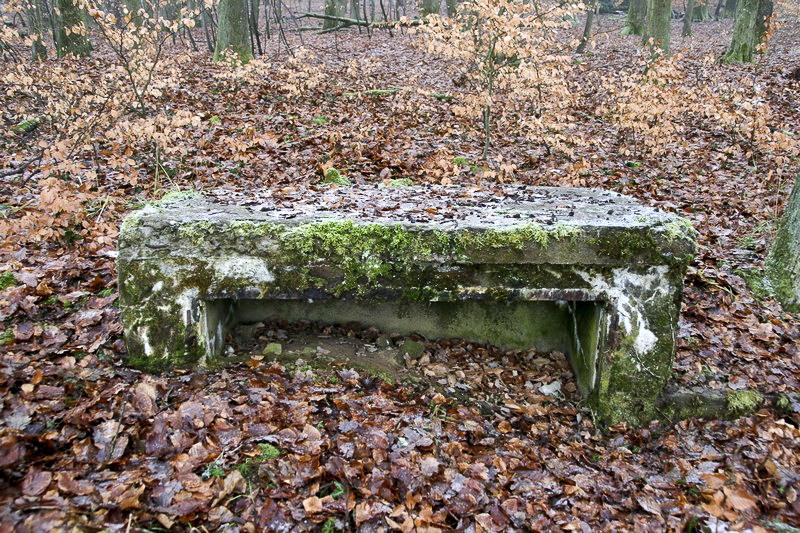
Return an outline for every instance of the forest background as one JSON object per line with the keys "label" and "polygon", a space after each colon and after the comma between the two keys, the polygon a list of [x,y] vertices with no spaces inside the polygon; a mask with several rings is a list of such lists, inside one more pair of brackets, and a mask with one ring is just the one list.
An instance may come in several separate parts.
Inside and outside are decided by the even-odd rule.
{"label": "forest background", "polygon": [[[0,161],[0,522],[6,530],[102,529],[131,531],[204,530],[440,531],[571,530],[799,531],[800,328],[797,315],[783,312],[763,283],[763,260],[798,171],[800,27],[796,2],[745,1],[678,5],[660,0],[627,4],[494,1],[425,3],[251,0],[175,3],[28,0],[3,3],[0,29],[2,125]],[[116,238],[122,216],[167,194],[224,186],[242,190],[265,186],[287,204],[310,188],[356,185],[460,185],[490,190],[506,183],[599,187],[615,190],[690,219],[698,232],[699,252],[688,272],[672,386],[716,391],[725,397],[750,389],[765,399],[731,419],[655,420],[648,428],[598,428],[579,399],[563,356],[513,352],[457,340],[416,339],[425,349],[413,366],[439,386],[460,385],[466,397],[445,397],[437,389],[345,368],[271,362],[260,354],[222,369],[151,376],[127,369],[116,300]],[[376,342],[375,331],[280,323],[265,325],[265,339],[279,340],[303,328]]]}

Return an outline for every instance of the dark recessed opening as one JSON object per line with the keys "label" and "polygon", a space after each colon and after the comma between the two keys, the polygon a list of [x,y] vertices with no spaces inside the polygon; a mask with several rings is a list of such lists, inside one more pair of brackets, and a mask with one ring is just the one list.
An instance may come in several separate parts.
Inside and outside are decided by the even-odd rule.
{"label": "dark recessed opening", "polygon": [[485,342],[509,349],[531,349],[543,352],[560,351],[566,354],[574,371],[578,388],[584,396],[594,388],[597,355],[605,340],[606,305],[601,301],[524,300],[506,301],[489,299],[437,302],[400,302],[328,299],[314,300],[270,299],[217,299],[203,301],[204,316],[201,322],[208,353],[218,356],[224,352],[226,333],[236,325],[278,319],[289,321],[307,320],[333,324],[357,322],[366,327],[373,326],[383,331],[405,335],[416,332],[428,338],[454,337],[477,342]]}

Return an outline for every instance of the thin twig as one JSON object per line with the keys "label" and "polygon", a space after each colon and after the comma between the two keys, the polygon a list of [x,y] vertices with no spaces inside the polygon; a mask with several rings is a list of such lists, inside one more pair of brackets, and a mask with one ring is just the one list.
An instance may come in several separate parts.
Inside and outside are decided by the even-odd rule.
{"label": "thin twig", "polygon": [[29,160],[23,163],[17,167],[6,172],[0,173],[0,179],[18,174],[22,174],[31,164],[42,159],[45,150],[41,150],[38,154]]}

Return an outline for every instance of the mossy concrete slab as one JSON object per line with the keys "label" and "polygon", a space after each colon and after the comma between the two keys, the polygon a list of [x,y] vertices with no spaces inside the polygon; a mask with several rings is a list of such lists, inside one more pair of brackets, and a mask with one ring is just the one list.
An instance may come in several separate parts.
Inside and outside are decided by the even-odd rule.
{"label": "mossy concrete slab", "polygon": [[430,336],[458,336],[508,347],[566,351],[571,361],[578,386],[604,421],[639,423],[651,418],[672,366],[683,275],[695,248],[694,231],[686,221],[606,190],[498,186],[486,189],[447,187],[321,187],[286,192],[264,191],[241,193],[220,190],[203,196],[183,196],[134,212],[125,219],[120,233],[119,288],[131,365],[150,371],[208,363],[224,353],[226,335],[233,325],[279,315],[286,319],[307,318],[341,323],[356,320],[399,332],[418,331]]}

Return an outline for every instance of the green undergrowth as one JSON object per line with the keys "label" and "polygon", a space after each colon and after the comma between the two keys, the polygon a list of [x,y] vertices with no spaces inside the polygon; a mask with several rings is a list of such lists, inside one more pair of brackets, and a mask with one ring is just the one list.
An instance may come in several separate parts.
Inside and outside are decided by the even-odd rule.
{"label": "green undergrowth", "polygon": [[324,174],[323,183],[327,184],[336,185],[350,185],[350,181],[344,176],[335,168],[328,168]]}
{"label": "green undergrowth", "polygon": [[17,284],[12,272],[6,271],[0,275],[0,290],[3,290],[9,287]]}
{"label": "green undergrowth", "polygon": [[730,414],[734,416],[740,416],[749,414],[757,410],[764,403],[764,396],[757,391],[749,389],[743,389],[736,391],[731,391],[727,398],[727,404]]}

